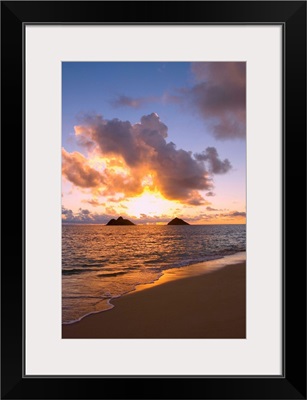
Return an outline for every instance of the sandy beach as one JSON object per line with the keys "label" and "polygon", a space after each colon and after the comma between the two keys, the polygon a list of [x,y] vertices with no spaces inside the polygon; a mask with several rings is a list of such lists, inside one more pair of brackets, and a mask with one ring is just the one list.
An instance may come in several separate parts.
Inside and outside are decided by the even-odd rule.
{"label": "sandy beach", "polygon": [[212,272],[190,277],[163,282],[163,277],[158,284],[150,285],[111,301],[115,308],[110,310],[86,316],[80,321],[62,326],[62,338],[246,338],[246,267],[244,263],[230,265]]}

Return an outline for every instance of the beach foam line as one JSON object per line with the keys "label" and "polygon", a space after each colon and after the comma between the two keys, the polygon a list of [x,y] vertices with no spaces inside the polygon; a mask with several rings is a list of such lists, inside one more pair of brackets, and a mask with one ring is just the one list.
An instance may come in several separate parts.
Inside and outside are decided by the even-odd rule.
{"label": "beach foam line", "polygon": [[241,339],[246,339],[246,287],[245,262],[241,262],[222,266],[200,276],[192,276],[157,285],[149,290],[135,291],[113,300],[115,306],[110,313],[98,312],[85,318],[74,324],[62,324],[62,338],[68,339],[79,338],[107,338],[111,339],[120,338],[124,339],[131,338],[150,338],[155,339],[159,338],[170,339],[178,338],[219,339],[228,339],[232,338]]}
{"label": "beach foam line", "polygon": [[[86,317],[95,314],[112,310],[115,306],[110,302],[121,297],[135,292],[137,286],[142,285],[137,283],[136,282],[136,286],[131,290],[123,293],[119,295],[107,297],[87,296],[83,296],[83,298],[100,299],[105,302],[105,303],[107,307],[103,308],[100,310],[96,310],[85,314],[80,317],[70,321],[62,321],[62,325],[66,325],[73,324],[82,320]],[[152,284],[156,281],[162,276],[162,272],[160,272],[160,274],[153,280],[148,283],[148,285]],[[62,298],[78,298],[79,296],[75,297],[71,296],[66,296]]]}
{"label": "beach foam line", "polygon": [[63,324],[72,324],[81,320],[89,315],[112,310],[115,306],[112,304],[112,300],[118,299],[118,298],[164,284],[168,282],[186,278],[206,274],[228,266],[229,265],[239,264],[246,261],[246,251],[224,256],[193,264],[183,265],[175,268],[171,268],[164,270],[160,270],[160,274],[156,278],[149,282],[144,284],[136,284],[132,290],[125,292],[120,295],[114,296],[107,299],[105,298],[108,307],[97,311],[90,312],[75,320],[63,322]]}
{"label": "beach foam line", "polygon": [[[76,320],[62,322],[62,325],[69,325],[73,324],[77,322],[80,322],[84,318],[94,314],[100,313],[106,311],[108,311],[114,308],[115,307],[114,305],[110,303],[110,298],[109,300],[108,298],[107,303],[110,307],[102,310],[98,310],[91,312],[88,313],[84,315],[79,318],[75,319]],[[113,297],[114,300],[117,297]]]}
{"label": "beach foam line", "polygon": [[[176,280],[210,273],[219,269],[227,267],[228,265],[239,264],[246,261],[246,251],[241,252],[205,261],[198,262],[194,264],[184,265],[179,267],[163,270],[161,276],[157,279],[152,282],[144,284],[137,285],[134,290],[126,294],[149,289],[156,286],[172,281]],[[112,301],[112,298],[109,300]]]}

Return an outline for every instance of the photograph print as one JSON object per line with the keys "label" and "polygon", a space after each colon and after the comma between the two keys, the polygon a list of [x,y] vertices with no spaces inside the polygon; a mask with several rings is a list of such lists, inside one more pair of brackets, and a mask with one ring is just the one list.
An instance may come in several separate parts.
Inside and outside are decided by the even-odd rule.
{"label": "photograph print", "polygon": [[229,339],[246,338],[246,62],[221,62],[62,62],[62,334],[62,338],[108,338]]}

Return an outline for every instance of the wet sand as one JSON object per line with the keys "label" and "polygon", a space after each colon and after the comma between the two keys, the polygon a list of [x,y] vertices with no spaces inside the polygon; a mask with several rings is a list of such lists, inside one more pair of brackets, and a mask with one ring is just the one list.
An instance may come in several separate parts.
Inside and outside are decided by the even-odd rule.
{"label": "wet sand", "polygon": [[230,265],[212,272],[196,276],[163,282],[163,277],[159,284],[154,284],[110,301],[115,307],[110,310],[86,316],[80,321],[62,326],[62,338],[69,338],[204,338],[246,338],[246,267],[244,263]]}

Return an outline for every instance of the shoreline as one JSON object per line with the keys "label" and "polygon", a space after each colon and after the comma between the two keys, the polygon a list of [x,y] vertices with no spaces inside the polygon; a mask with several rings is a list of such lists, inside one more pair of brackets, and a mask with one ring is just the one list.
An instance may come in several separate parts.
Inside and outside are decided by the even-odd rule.
{"label": "shoreline", "polygon": [[117,298],[111,298],[110,303],[113,307],[109,309],[86,315],[78,321],[62,324],[62,338],[245,338],[245,313],[246,305],[245,252],[223,258],[179,268],[165,270],[159,279],[149,284],[137,286],[135,290]]}
{"label": "shoreline", "polygon": [[62,325],[70,325],[79,322],[84,318],[97,313],[109,311],[115,307],[112,303],[112,301],[119,298],[141,290],[146,290],[161,284],[175,280],[204,274],[212,272],[218,269],[226,267],[228,265],[244,262],[246,262],[246,251],[241,251],[233,254],[219,257],[204,261],[199,261],[194,263],[166,269],[161,271],[161,275],[152,281],[145,283],[136,285],[133,289],[118,296],[112,297],[107,300],[108,307],[97,311],[90,312],[75,320],[62,322]]}

